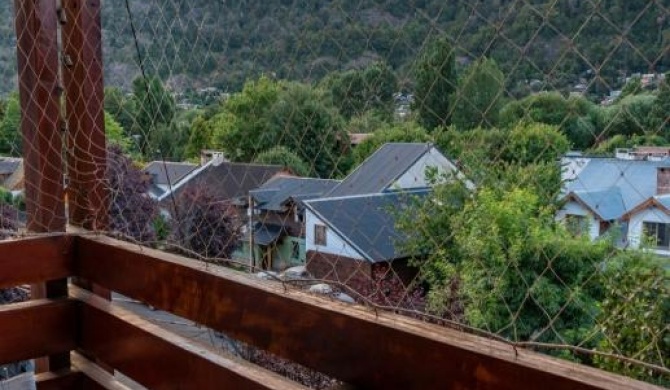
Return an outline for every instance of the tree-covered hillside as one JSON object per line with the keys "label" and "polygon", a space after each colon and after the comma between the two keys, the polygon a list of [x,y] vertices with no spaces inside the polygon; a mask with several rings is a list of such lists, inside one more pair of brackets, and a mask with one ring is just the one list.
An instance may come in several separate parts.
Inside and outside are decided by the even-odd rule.
{"label": "tree-covered hillside", "polygon": [[[315,80],[334,70],[360,67],[380,58],[384,59],[399,73],[401,84],[409,88],[413,82],[410,71],[425,41],[441,33],[446,33],[458,49],[457,57],[462,63],[486,55],[496,61],[505,75],[508,91],[521,94],[530,80],[536,79],[546,83],[548,89],[564,88],[577,83],[580,76],[588,79],[599,73],[604,78],[603,83],[592,85],[600,92],[606,91],[622,73],[668,70],[670,55],[662,49],[670,44],[669,2],[640,0],[521,0],[444,1],[440,0],[271,0],[261,1],[239,0],[146,1],[130,0],[133,16],[140,37],[140,46],[150,72],[157,72],[177,90],[215,86],[228,91],[239,90],[246,79],[261,73],[271,73],[286,79]],[[128,88],[139,71],[129,20],[123,1],[103,1],[103,15],[107,83]],[[0,16],[7,22],[0,25],[0,73],[6,81],[1,87],[3,93],[14,88],[10,80],[14,73],[11,1],[0,3]]]}

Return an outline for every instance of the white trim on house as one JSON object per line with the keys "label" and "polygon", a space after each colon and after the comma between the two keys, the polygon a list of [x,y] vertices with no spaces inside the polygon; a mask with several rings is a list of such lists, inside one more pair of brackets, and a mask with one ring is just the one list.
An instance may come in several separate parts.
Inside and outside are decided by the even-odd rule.
{"label": "white trim on house", "polygon": [[[305,209],[305,229],[306,252],[312,251],[350,258],[363,261],[370,260],[364,255],[362,251],[352,244],[342,235],[310,209]],[[326,245],[315,245],[315,225],[321,225],[326,227]]]}
{"label": "white trim on house", "polygon": [[164,193],[156,198],[157,202],[161,202],[169,197],[173,194],[179,189],[191,180],[196,177],[202,172],[209,167],[213,165],[219,165],[224,159],[216,158],[211,160],[205,164],[197,168],[192,171],[170,189],[169,189]]}
{"label": "white trim on house", "polygon": [[591,240],[597,239],[600,235],[600,218],[596,217],[591,211],[578,202],[571,200],[564,205],[558,212],[556,216],[556,220],[563,221],[571,215],[585,217],[588,228],[589,236]]}

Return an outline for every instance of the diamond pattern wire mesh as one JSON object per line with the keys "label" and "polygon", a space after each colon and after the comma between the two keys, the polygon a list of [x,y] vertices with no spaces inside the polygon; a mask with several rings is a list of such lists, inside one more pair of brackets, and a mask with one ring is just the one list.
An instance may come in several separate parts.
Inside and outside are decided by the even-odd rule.
{"label": "diamond pattern wire mesh", "polygon": [[[102,48],[83,46],[83,57],[103,50],[102,70],[79,66],[62,41],[50,46],[62,65],[60,79],[29,60],[17,68],[13,53],[26,31],[13,32],[14,22],[28,16],[6,4],[0,5],[0,14],[7,23],[0,30],[0,73],[5,76],[0,145],[3,187],[16,195],[2,195],[2,232],[8,236],[43,233],[59,223],[59,209],[39,210],[38,224],[26,232],[21,173],[36,172],[57,187],[61,180],[45,173],[59,170],[72,155],[72,144],[84,149],[84,161],[70,161],[66,180],[78,180],[88,192],[68,195],[68,207],[95,211],[88,227],[129,240],[241,270],[259,278],[465,330],[662,385],[670,384],[670,262],[670,201],[668,197],[670,84],[663,78],[670,65],[670,4],[664,1],[577,0],[387,1],[141,1],[101,1]],[[20,142],[20,120],[76,135]],[[30,71],[46,77],[45,91],[17,96],[17,74]],[[81,91],[74,99],[60,98],[61,115],[36,111],[32,104],[49,97],[56,108],[61,87]],[[64,158],[11,170],[18,158],[50,149]],[[100,95],[100,77],[104,77],[104,119],[85,108]],[[74,130],[105,124],[107,144]],[[62,32],[82,19],[60,13],[53,16]],[[326,386],[329,380],[305,374],[296,374],[312,387]],[[264,365],[286,367],[272,358],[255,354]],[[108,166],[104,173],[98,159],[104,147]],[[94,34],[96,25],[85,25],[82,33]],[[31,57],[19,44],[19,56]]]}

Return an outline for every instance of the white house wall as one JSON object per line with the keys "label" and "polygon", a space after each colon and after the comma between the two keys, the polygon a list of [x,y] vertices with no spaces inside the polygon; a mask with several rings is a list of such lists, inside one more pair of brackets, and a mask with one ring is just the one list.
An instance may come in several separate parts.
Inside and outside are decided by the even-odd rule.
{"label": "white house wall", "polygon": [[424,154],[421,158],[391,185],[389,189],[401,189],[424,188],[429,186],[426,176],[426,169],[429,167],[436,167],[440,174],[453,171],[457,169],[450,161],[435,148],[431,148],[428,152]]}
{"label": "white house wall", "polygon": [[588,224],[589,233],[589,237],[593,240],[599,237],[600,233],[600,224],[598,219],[587,209],[579,203],[573,201],[569,201],[557,214],[556,219],[560,221],[564,220],[568,215],[585,216]]}
{"label": "white house wall", "polygon": [[[648,208],[635,214],[630,218],[629,225],[629,233],[628,237],[630,246],[634,248],[639,248],[643,234],[643,222],[670,223],[670,216],[655,208]],[[657,253],[665,255],[670,255],[670,251],[656,250]]]}
{"label": "white house wall", "polygon": [[[362,256],[340,236],[335,232],[326,224],[322,221],[310,210],[306,210],[306,251],[314,251],[339,256],[343,256],[354,259],[361,260],[365,260],[363,256]],[[314,244],[314,227],[317,223],[326,227],[326,246],[318,245]]]}

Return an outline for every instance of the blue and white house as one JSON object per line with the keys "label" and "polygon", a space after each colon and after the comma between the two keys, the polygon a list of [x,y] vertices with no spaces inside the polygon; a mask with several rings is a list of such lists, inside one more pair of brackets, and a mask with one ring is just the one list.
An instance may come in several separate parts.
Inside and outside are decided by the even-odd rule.
{"label": "blue and white house", "polygon": [[642,159],[604,158],[573,156],[563,157],[563,196],[564,203],[557,215],[557,219],[565,221],[594,240],[608,232],[615,234],[619,240],[620,246],[638,248],[646,235],[657,254],[670,255],[670,158]]}

